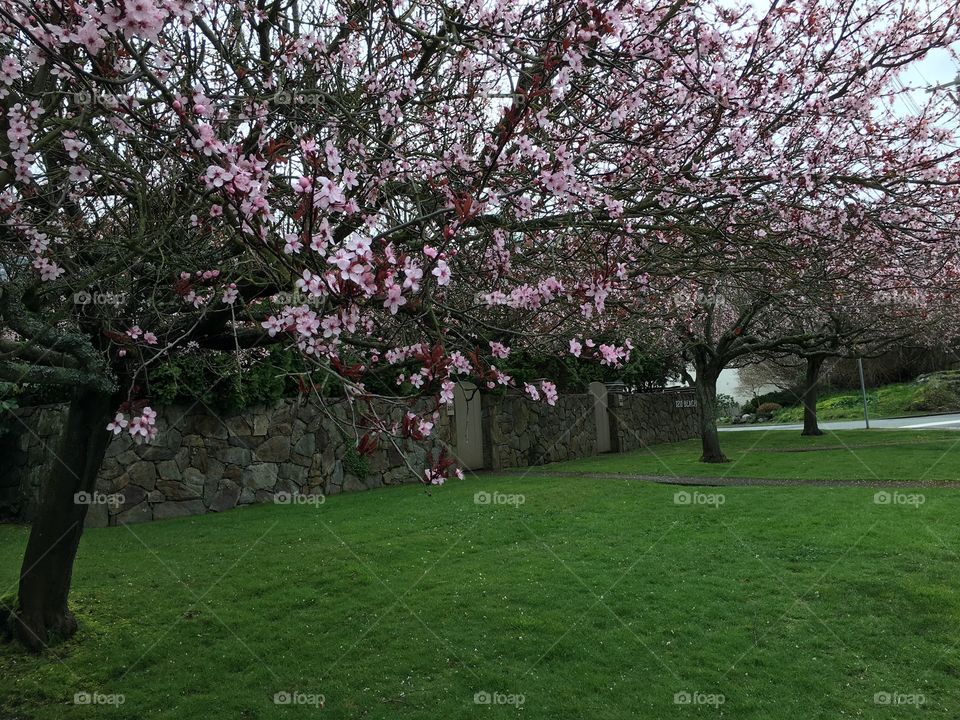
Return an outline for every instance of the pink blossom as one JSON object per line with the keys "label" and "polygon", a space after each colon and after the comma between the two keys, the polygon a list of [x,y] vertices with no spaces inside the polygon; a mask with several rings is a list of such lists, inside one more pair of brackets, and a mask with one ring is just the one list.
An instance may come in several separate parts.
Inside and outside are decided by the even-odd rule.
{"label": "pink blossom", "polygon": [[212,165],[207,168],[204,178],[207,189],[215,189],[223,187],[228,184],[233,180],[233,174],[228,170],[216,165]]}
{"label": "pink blossom", "polygon": [[304,270],[301,277],[295,282],[295,287],[306,292],[313,297],[323,297],[326,293],[326,288],[323,278],[319,275],[312,273],[308,270]]}
{"label": "pink blossom", "polygon": [[128,425],[128,421],[122,413],[117,413],[113,421],[106,426],[106,429],[116,435],[120,434]]}
{"label": "pink blossom", "polygon": [[267,320],[262,322],[261,326],[267,330],[269,337],[275,337],[280,332],[284,331],[287,325],[286,323],[275,316],[270,316]]}
{"label": "pink blossom", "polygon": [[76,160],[81,152],[86,148],[86,143],[76,139],[72,135],[66,137],[63,141],[64,148],[70,158]]}
{"label": "pink blossom", "polygon": [[284,237],[285,241],[284,248],[284,254],[298,254],[302,248],[302,243],[299,237],[296,233],[287,233]]}
{"label": "pink blossom", "polygon": [[532,400],[537,401],[541,398],[538,390],[535,386],[525,382],[524,387],[524,391]]}
{"label": "pink blossom", "polygon": [[453,404],[454,400],[454,396],[455,384],[449,380],[444,380],[441,385],[440,402],[447,405]]}
{"label": "pink blossom", "polygon": [[383,304],[384,308],[389,309],[391,315],[397,314],[399,307],[406,304],[407,300],[402,295],[402,288],[398,285],[394,284],[387,287],[386,298]]}
{"label": "pink blossom", "polygon": [[510,348],[498,342],[491,341],[489,342],[491,354],[497,358],[506,359],[510,353]]}
{"label": "pink blossom", "polygon": [[443,260],[439,260],[436,265],[431,274],[437,278],[437,284],[441,286],[448,285],[451,279],[451,273],[447,263]]}
{"label": "pink blossom", "polygon": [[313,186],[313,182],[311,178],[306,176],[301,176],[293,182],[293,190],[298,193],[309,193]]}
{"label": "pink blossom", "polygon": [[418,292],[420,288],[419,284],[423,277],[423,269],[420,267],[409,258],[406,258],[404,265],[404,272],[405,278],[403,284],[403,289],[408,289],[412,292]]}
{"label": "pink blossom", "polygon": [[423,472],[427,483],[433,485],[443,485],[445,481],[445,478],[441,472],[428,468]]}
{"label": "pink blossom", "polygon": [[149,407],[144,407],[140,416],[136,416],[131,419],[129,423],[128,432],[137,444],[151,441],[157,436],[156,419],[156,412]]}
{"label": "pink blossom", "polygon": [[88,20],[84,25],[77,30],[74,37],[77,42],[85,47],[92,55],[96,55],[106,45],[96,25],[92,20]]}
{"label": "pink blossom", "polygon": [[341,323],[340,318],[336,315],[331,315],[324,318],[321,323],[324,338],[335,338],[339,336],[341,332]]}
{"label": "pink blossom", "polygon": [[21,64],[17,57],[13,55],[6,55],[0,63],[0,82],[6,85],[12,85],[15,80],[21,75]]}
{"label": "pink blossom", "polygon": [[54,263],[43,257],[33,259],[32,265],[40,271],[40,279],[45,282],[55,280],[64,274],[64,270],[60,268]]}
{"label": "pink blossom", "polygon": [[333,181],[326,177],[317,177],[318,187],[314,195],[314,204],[322,210],[331,209],[341,209],[346,200],[344,193]]}
{"label": "pink blossom", "polygon": [[554,406],[558,398],[558,394],[554,383],[546,380],[541,381],[541,389],[543,392],[544,398],[549,406]]}

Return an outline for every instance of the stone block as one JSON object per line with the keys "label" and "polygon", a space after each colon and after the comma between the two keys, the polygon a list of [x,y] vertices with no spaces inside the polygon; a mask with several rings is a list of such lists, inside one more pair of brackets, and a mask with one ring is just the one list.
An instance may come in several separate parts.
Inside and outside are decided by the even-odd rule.
{"label": "stone block", "polygon": [[146,500],[148,491],[137,485],[129,485],[121,490],[124,500],[119,509],[121,514],[138,505]]}
{"label": "stone block", "polygon": [[345,492],[351,492],[360,491],[368,489],[365,483],[359,478],[352,474],[345,474],[342,487]]}
{"label": "stone block", "polygon": [[216,459],[226,464],[245,466],[250,464],[252,460],[252,455],[250,450],[245,447],[227,447],[216,452]]}
{"label": "stone block", "polygon": [[121,525],[132,524],[153,521],[153,511],[148,503],[144,501],[116,515],[116,524]]}
{"label": "stone block", "polygon": [[301,487],[308,483],[308,471],[306,467],[288,463],[279,466],[279,478],[282,480],[287,480],[291,482],[297,487]]}
{"label": "stone block", "polygon": [[266,462],[285,462],[289,459],[291,450],[290,439],[288,436],[276,436],[268,439],[263,442],[256,448],[255,455],[257,459]]}
{"label": "stone block", "polygon": [[254,494],[254,502],[259,503],[272,503],[274,500],[274,494],[272,491],[262,490],[256,490]]}
{"label": "stone block", "polygon": [[258,490],[263,490],[272,489],[275,485],[278,478],[278,469],[276,464],[268,463],[257,463],[245,468],[241,471],[241,483],[244,487],[248,487]]}
{"label": "stone block", "polygon": [[307,433],[300,438],[294,446],[294,452],[307,456],[312,456],[316,449],[316,436],[312,433]]}
{"label": "stone block", "polygon": [[206,512],[206,508],[200,499],[177,502],[169,501],[157,504],[153,509],[153,519],[158,520],[202,514]]}
{"label": "stone block", "polygon": [[219,489],[213,497],[209,504],[209,510],[213,512],[221,512],[235,507],[240,502],[241,489],[236,484],[227,482],[222,482]]}
{"label": "stone block", "polygon": [[249,437],[252,433],[252,428],[246,418],[242,415],[235,415],[224,419],[224,422],[231,436],[244,437]]}
{"label": "stone block", "polygon": [[172,481],[162,480],[157,482],[157,490],[161,492],[167,501],[171,501],[191,500],[200,498],[200,494],[193,488],[179,481]]}
{"label": "stone block", "polygon": [[97,503],[91,505],[88,509],[84,523],[84,528],[99,528],[108,526],[110,516],[107,504],[103,503]]}
{"label": "stone block", "polygon": [[175,461],[176,460],[165,460],[157,463],[157,471],[160,478],[165,481],[180,480],[182,479],[181,470]]}

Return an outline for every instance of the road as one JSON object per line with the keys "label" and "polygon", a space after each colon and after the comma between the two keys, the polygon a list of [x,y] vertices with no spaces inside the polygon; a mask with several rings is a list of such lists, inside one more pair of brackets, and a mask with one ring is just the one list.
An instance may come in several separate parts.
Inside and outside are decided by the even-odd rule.
{"label": "road", "polygon": [[[870,419],[870,428],[917,429],[960,429],[960,414],[950,414],[948,415],[934,415],[903,418]],[[790,430],[802,430],[803,424],[751,424],[749,425],[723,426],[718,429],[725,432],[754,431],[775,429]],[[863,420],[856,421],[832,421],[819,423],[819,427],[824,430],[836,430],[859,429],[865,428]]]}

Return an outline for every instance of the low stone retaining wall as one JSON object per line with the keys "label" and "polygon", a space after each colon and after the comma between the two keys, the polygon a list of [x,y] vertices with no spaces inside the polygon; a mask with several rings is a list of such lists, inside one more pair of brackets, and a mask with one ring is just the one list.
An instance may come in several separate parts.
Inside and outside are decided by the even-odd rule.
{"label": "low stone retaining wall", "polygon": [[627,452],[648,445],[675,442],[700,436],[699,411],[694,391],[690,389],[672,392],[627,394],[609,394],[608,399],[608,410],[611,421],[611,452]]}
{"label": "low stone retaining wall", "polygon": [[[312,403],[284,400],[268,407],[249,408],[234,414],[215,414],[204,408],[167,407],[158,411],[159,437],[153,445],[135,445],[127,435],[116,436],[109,445],[88,514],[88,526],[106,526],[227,510],[240,505],[274,501],[287,495],[325,496],[420,480],[409,468],[421,471],[444,448],[455,458],[457,441],[454,416],[442,412],[429,443],[402,441],[397,448],[385,442],[371,454],[360,458],[354,450],[350,406],[342,401],[322,409]],[[498,470],[590,456],[597,453],[597,427],[592,394],[561,396],[554,407],[513,394],[481,396],[484,467]],[[31,519],[37,505],[40,485],[56,449],[65,406],[55,405],[19,409],[13,431],[0,438],[0,515]],[[675,441],[697,436],[698,426],[691,391],[609,396],[608,413],[612,450],[625,451],[650,443]]]}
{"label": "low stone retaining wall", "polygon": [[[102,526],[221,511],[251,503],[273,501],[277,494],[330,495],[417,480],[404,463],[404,456],[413,468],[427,467],[427,453],[436,453],[448,440],[448,419],[441,415],[432,443],[400,442],[400,451],[387,443],[363,458],[348,449],[355,447],[356,438],[350,436],[350,406],[339,402],[322,409],[313,403],[284,400],[268,407],[249,408],[236,414],[216,414],[203,407],[171,407],[158,409],[156,442],[137,446],[127,434],[117,435],[109,444],[88,515],[88,526]],[[7,512],[31,519],[36,508],[41,480],[57,447],[59,429],[67,407],[56,405],[17,410],[23,431],[15,439],[7,438],[7,445],[13,445],[10,465],[2,471],[7,483],[16,478],[21,490],[18,505]]]}
{"label": "low stone retaining wall", "polygon": [[486,431],[484,454],[486,467],[495,470],[516,467],[524,467],[589,456],[597,454],[597,434],[594,416],[594,397],[588,394],[572,394],[559,397],[555,406],[532,402],[520,395],[485,396],[483,405],[484,427]]}

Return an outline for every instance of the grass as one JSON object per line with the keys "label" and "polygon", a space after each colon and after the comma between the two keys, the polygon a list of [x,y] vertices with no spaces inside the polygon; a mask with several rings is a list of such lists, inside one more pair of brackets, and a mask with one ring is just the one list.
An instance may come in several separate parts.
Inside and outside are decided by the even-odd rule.
{"label": "grass", "polygon": [[[883,386],[867,392],[869,414],[873,418],[897,417],[926,414],[914,408],[913,404],[920,399],[923,386],[916,383],[903,383]],[[857,389],[823,394],[818,400],[817,411],[819,421],[844,420],[858,420],[863,418],[863,402],[861,393]],[[803,422],[803,409],[801,404],[779,410],[774,418],[774,422],[795,424]]]}
{"label": "grass", "polygon": [[[262,505],[227,513],[85,532],[76,565],[73,604],[82,625],[79,637],[36,659],[0,645],[0,718],[246,719],[307,717],[393,719],[492,717],[629,719],[722,716],[753,720],[916,717],[915,705],[879,706],[874,699],[879,692],[923,697],[922,717],[955,719],[960,681],[960,599],[955,588],[960,537],[960,492],[923,488],[923,504],[876,505],[873,489],[804,486],[723,488],[720,506],[674,504],[674,488],[627,480],[515,475],[473,478],[432,490],[403,487],[329,498],[322,506]],[[28,530],[22,526],[0,526],[0,596],[14,585]],[[325,696],[325,708],[274,705],[274,694],[285,691]],[[680,692],[724,695],[721,708],[673,704]],[[84,692],[124,696],[121,706],[76,705],[73,695]],[[475,705],[474,695],[484,691],[523,698],[523,705]],[[476,492],[497,492],[514,503],[476,504]],[[908,455],[924,447],[906,433],[898,433]],[[765,458],[819,456],[815,453],[755,452]],[[689,453],[690,445],[657,448],[660,454]],[[895,436],[860,433],[860,442]],[[768,434],[757,450],[778,447]],[[607,456],[608,469],[624,458]]]}
{"label": "grass", "polygon": [[724,464],[705,464],[698,461],[700,450],[699,439],[653,447],[631,453],[599,456],[546,466],[542,471],[591,472],[714,478],[722,477],[777,478],[819,480],[839,479],[908,481],[915,480],[942,481],[960,481],[960,433],[953,431],[911,431],[874,429],[868,430],[830,431],[819,437],[801,437],[798,431],[772,430],[766,431],[720,433],[721,446],[731,462]]}

